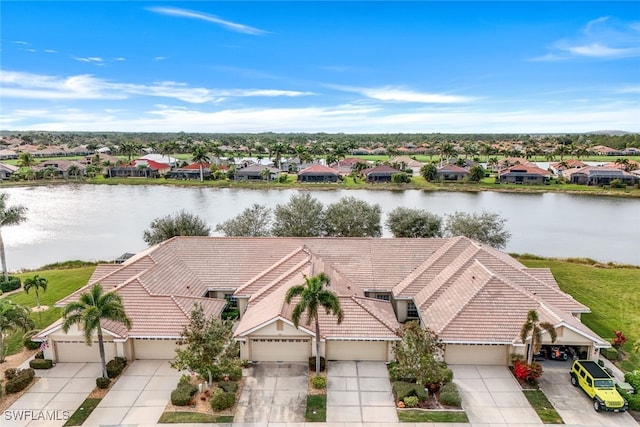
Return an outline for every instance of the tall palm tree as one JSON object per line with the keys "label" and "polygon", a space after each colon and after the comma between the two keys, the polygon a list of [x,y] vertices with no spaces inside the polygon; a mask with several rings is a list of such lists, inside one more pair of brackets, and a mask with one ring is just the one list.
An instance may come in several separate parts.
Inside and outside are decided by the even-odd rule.
{"label": "tall palm tree", "polygon": [[[8,207],[6,204],[10,194],[4,193],[0,193],[0,229],[5,226],[17,225],[25,221],[26,221],[26,214],[27,208],[21,205],[19,205]],[[1,232],[0,233],[0,260],[1,260],[3,276],[5,281],[8,280],[8,275],[6,263],[6,257],[4,245]]]}
{"label": "tall palm tree", "polygon": [[533,358],[533,354],[539,352],[542,342],[542,331],[546,330],[549,334],[551,338],[551,342],[555,342],[557,335],[554,326],[548,322],[543,322],[539,323],[539,317],[536,310],[530,310],[527,314],[527,318],[521,329],[520,338],[523,344],[530,335],[531,337],[531,342],[529,346],[527,358],[527,363],[531,365]]}
{"label": "tall palm tree", "polygon": [[207,147],[204,145],[193,145],[191,152],[192,157],[192,161],[199,164],[200,178],[201,183],[204,179],[203,170],[203,163],[209,163],[210,159]]}
{"label": "tall palm tree", "polygon": [[315,324],[316,354],[316,374],[320,373],[320,334],[319,315],[318,311],[320,307],[324,308],[327,314],[332,314],[337,316],[337,323],[340,324],[344,316],[338,296],[333,292],[324,288],[330,286],[330,278],[323,272],[319,274],[311,277],[304,276],[306,284],[294,286],[287,291],[285,298],[285,303],[290,304],[294,297],[300,296],[301,298],[294,308],[292,314],[292,319],[296,328],[299,325],[302,314],[306,313],[307,319],[306,324],[310,325],[313,320]]}
{"label": "tall palm tree", "polygon": [[33,288],[35,292],[36,300],[37,307],[40,307],[39,292],[40,288],[44,293],[47,289],[48,280],[47,279],[36,274],[32,277],[25,279],[23,287],[24,290],[27,294]]}
{"label": "tall palm tree", "polygon": [[0,299],[0,363],[5,361],[5,354],[6,352],[4,342],[6,336],[13,333],[18,330],[28,331],[34,328],[35,326],[32,320],[30,319],[28,309],[9,300],[5,299]]}
{"label": "tall palm tree", "polygon": [[24,152],[19,155],[18,160],[18,166],[23,167],[29,168],[35,165],[36,163],[35,159],[31,153],[29,152]]}
{"label": "tall palm tree", "polygon": [[127,316],[120,295],[114,292],[103,292],[102,286],[97,282],[89,291],[81,294],[78,300],[67,305],[63,311],[63,331],[67,333],[73,324],[80,324],[83,330],[86,344],[90,346],[92,342],[93,333],[97,334],[100,355],[102,366],[102,373],[103,377],[107,377],[104,345],[101,324],[102,319],[109,320],[121,323],[129,330],[133,324]]}

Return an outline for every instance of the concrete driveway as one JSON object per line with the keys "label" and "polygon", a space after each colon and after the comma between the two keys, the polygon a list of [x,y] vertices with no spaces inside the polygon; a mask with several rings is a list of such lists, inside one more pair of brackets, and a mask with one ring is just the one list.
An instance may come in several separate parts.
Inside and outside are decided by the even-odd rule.
{"label": "concrete driveway", "polygon": [[[5,411],[0,422],[1,426],[52,426],[62,426],[88,396],[95,387],[95,380],[100,374],[101,368],[99,363],[60,363],[48,370],[36,370],[36,376],[40,378],[17,400]],[[26,363],[23,367],[29,367]]]}
{"label": "concrete driveway", "polygon": [[541,421],[523,394],[519,385],[506,366],[464,365],[449,365],[454,374],[454,380],[460,392],[463,406],[472,425],[504,425],[508,424],[523,425],[542,425]]}
{"label": "concrete driveway", "polygon": [[270,362],[261,362],[253,365],[247,377],[237,405],[234,422],[241,423],[271,423],[304,422],[308,381],[308,364],[304,363]]}
{"label": "concrete driveway", "polygon": [[328,363],[327,380],[327,422],[354,423],[397,423],[398,419],[385,362],[377,362],[333,361]]}
{"label": "concrete driveway", "polygon": [[540,387],[546,395],[566,424],[609,427],[613,426],[626,427],[638,427],[638,424],[629,413],[619,413],[595,412],[592,405],[592,400],[580,388],[571,386],[569,373],[572,361],[560,362],[544,361],[543,366],[543,375],[540,382]]}
{"label": "concrete driveway", "polygon": [[[171,391],[175,389],[181,373],[170,367],[167,360],[134,360],[108,392],[83,425],[88,426],[153,424],[157,422],[170,400]],[[95,375],[93,381],[95,386]]]}

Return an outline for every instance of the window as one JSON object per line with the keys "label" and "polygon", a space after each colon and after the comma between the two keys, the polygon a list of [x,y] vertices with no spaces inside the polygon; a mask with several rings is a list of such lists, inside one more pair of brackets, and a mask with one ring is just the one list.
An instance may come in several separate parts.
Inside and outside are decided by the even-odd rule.
{"label": "window", "polygon": [[417,318],[418,316],[418,311],[414,303],[413,302],[409,302],[407,306],[407,317],[410,318]]}
{"label": "window", "polygon": [[390,295],[386,294],[377,294],[376,297],[376,299],[387,301],[390,301]]}
{"label": "window", "polygon": [[228,303],[228,307],[235,308],[237,308],[237,298],[231,294],[224,294],[225,301],[226,299]]}

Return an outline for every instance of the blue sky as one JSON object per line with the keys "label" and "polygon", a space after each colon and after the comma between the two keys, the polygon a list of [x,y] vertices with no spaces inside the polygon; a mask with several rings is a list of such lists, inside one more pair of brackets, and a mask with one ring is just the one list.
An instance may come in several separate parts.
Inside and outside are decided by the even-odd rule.
{"label": "blue sky", "polygon": [[640,7],[638,2],[211,2],[96,1],[42,2],[0,1],[0,129],[61,131],[310,132],[380,133],[413,132],[583,132],[606,129],[640,131]]}

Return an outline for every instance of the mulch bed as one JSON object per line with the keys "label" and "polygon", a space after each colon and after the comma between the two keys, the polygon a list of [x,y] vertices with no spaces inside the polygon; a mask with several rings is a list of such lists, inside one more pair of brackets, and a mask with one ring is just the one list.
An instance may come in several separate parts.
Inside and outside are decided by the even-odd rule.
{"label": "mulch bed", "polygon": [[[203,392],[196,392],[192,401],[192,405],[184,406],[174,406],[170,400],[165,409],[165,412],[193,412],[213,415],[216,416],[234,416],[235,414],[237,403],[240,397],[244,385],[245,377],[243,376],[239,382],[238,380],[238,389],[236,393],[236,401],[232,407],[222,411],[214,411],[211,407],[210,402],[210,398],[214,391],[217,387],[217,383],[213,383],[208,390],[203,390]],[[195,378],[190,382],[197,387],[200,383],[204,385],[205,380]]]}

